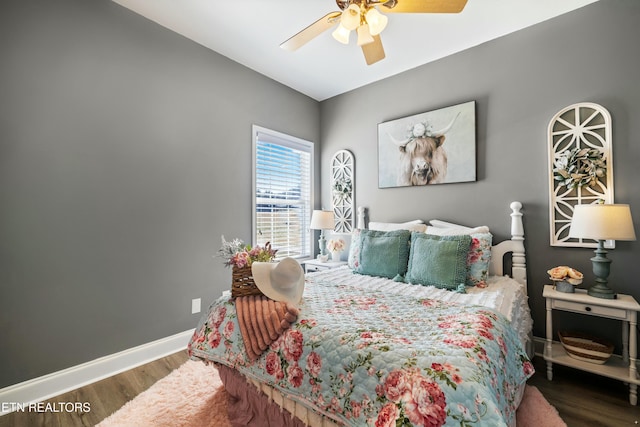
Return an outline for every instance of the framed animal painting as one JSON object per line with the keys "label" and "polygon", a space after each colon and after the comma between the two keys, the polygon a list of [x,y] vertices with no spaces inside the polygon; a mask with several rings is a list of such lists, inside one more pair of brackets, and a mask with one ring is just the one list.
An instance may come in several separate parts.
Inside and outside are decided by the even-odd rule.
{"label": "framed animal painting", "polygon": [[378,124],[378,164],[379,188],[413,186],[476,181],[476,143],[475,100],[464,103]]}

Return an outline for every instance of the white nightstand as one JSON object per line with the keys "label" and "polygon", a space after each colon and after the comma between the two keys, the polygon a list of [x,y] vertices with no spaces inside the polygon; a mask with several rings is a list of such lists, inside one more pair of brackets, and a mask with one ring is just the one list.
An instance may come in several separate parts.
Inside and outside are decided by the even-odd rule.
{"label": "white nightstand", "polygon": [[[617,294],[617,299],[608,299],[596,298],[588,295],[585,290],[577,289],[575,293],[565,293],[556,291],[554,285],[544,285],[543,296],[546,300],[546,343],[544,351],[544,358],[547,363],[547,379],[551,381],[553,376],[552,367],[553,363],[559,364],[623,381],[629,384],[630,393],[629,400],[632,405],[637,405],[637,386],[640,382],[636,369],[637,346],[636,328],[637,324],[637,314],[640,310],[640,304],[630,295]],[[622,321],[622,336],[623,348],[622,357],[614,354],[604,365],[586,362],[570,357],[559,342],[553,342],[552,310],[560,310],[588,315],[620,320]]]}
{"label": "white nightstand", "polygon": [[315,272],[335,268],[342,266],[347,265],[347,261],[332,261],[322,262],[318,260],[307,260],[309,261],[304,261],[304,265],[305,273]]}

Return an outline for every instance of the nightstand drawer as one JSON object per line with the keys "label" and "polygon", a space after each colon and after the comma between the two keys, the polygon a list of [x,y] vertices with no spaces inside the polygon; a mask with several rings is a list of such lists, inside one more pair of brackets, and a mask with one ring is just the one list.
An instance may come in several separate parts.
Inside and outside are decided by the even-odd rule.
{"label": "nightstand drawer", "polygon": [[331,269],[336,268],[347,265],[347,261],[332,261],[322,262],[315,260],[309,260],[304,262],[305,273],[317,272]]}
{"label": "nightstand drawer", "polygon": [[552,308],[562,310],[588,314],[617,319],[626,320],[627,316],[626,310],[587,304],[567,301],[559,300],[552,300]]}
{"label": "nightstand drawer", "polygon": [[328,268],[330,267],[311,266],[305,266],[305,271],[306,273],[317,272],[330,269]]}

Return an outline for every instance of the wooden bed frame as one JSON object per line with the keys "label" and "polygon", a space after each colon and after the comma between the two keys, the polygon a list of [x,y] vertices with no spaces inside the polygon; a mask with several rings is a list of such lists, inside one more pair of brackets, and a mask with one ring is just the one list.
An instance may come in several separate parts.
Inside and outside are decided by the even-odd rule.
{"label": "wooden bed frame", "polygon": [[[298,427],[302,426],[321,427],[336,427],[340,425],[331,419],[315,412],[303,405],[286,397],[283,393],[263,383],[246,377],[231,368],[221,365],[217,365],[221,377],[229,394],[230,413],[232,405],[238,405],[236,412],[249,411],[250,402],[246,402],[247,396],[262,408],[266,407],[273,413],[273,409],[279,409],[282,415],[281,427]],[[524,242],[524,230],[521,210],[523,205],[519,202],[515,201],[510,204],[511,214],[511,239],[492,246],[491,262],[489,272],[491,276],[504,276],[504,261],[506,255],[511,254],[511,277],[523,285],[525,294],[527,294],[527,275]],[[358,207],[357,228],[368,228],[366,209],[362,207]],[[250,422],[241,420],[231,425],[238,426],[265,426],[263,419]],[[236,394],[231,388],[238,389],[238,383],[245,381],[248,389]],[[459,225],[440,221],[439,226],[459,227]],[[530,339],[527,348],[527,353],[532,356],[532,342]],[[234,387],[226,386],[233,383]],[[251,383],[254,387],[247,386]],[[283,408],[288,412],[282,412]]]}

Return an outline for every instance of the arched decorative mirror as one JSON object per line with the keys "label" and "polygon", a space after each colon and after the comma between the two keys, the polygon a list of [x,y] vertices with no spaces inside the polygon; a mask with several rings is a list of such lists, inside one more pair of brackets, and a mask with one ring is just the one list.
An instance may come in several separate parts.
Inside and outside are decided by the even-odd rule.
{"label": "arched decorative mirror", "polygon": [[[596,203],[601,200],[608,204],[614,202],[611,124],[611,116],[604,107],[593,103],[577,103],[564,108],[555,115],[549,123],[548,132],[549,177],[550,197],[550,245],[555,246],[580,247],[596,247],[595,241],[572,238],[568,236],[575,205]],[[606,247],[612,247],[614,243],[608,241]]]}
{"label": "arched decorative mirror", "polygon": [[355,175],[353,154],[347,150],[338,150],[331,159],[331,183],[332,201],[335,220],[335,233],[350,233],[354,230],[355,214],[354,210],[355,192],[355,185],[354,181]]}

